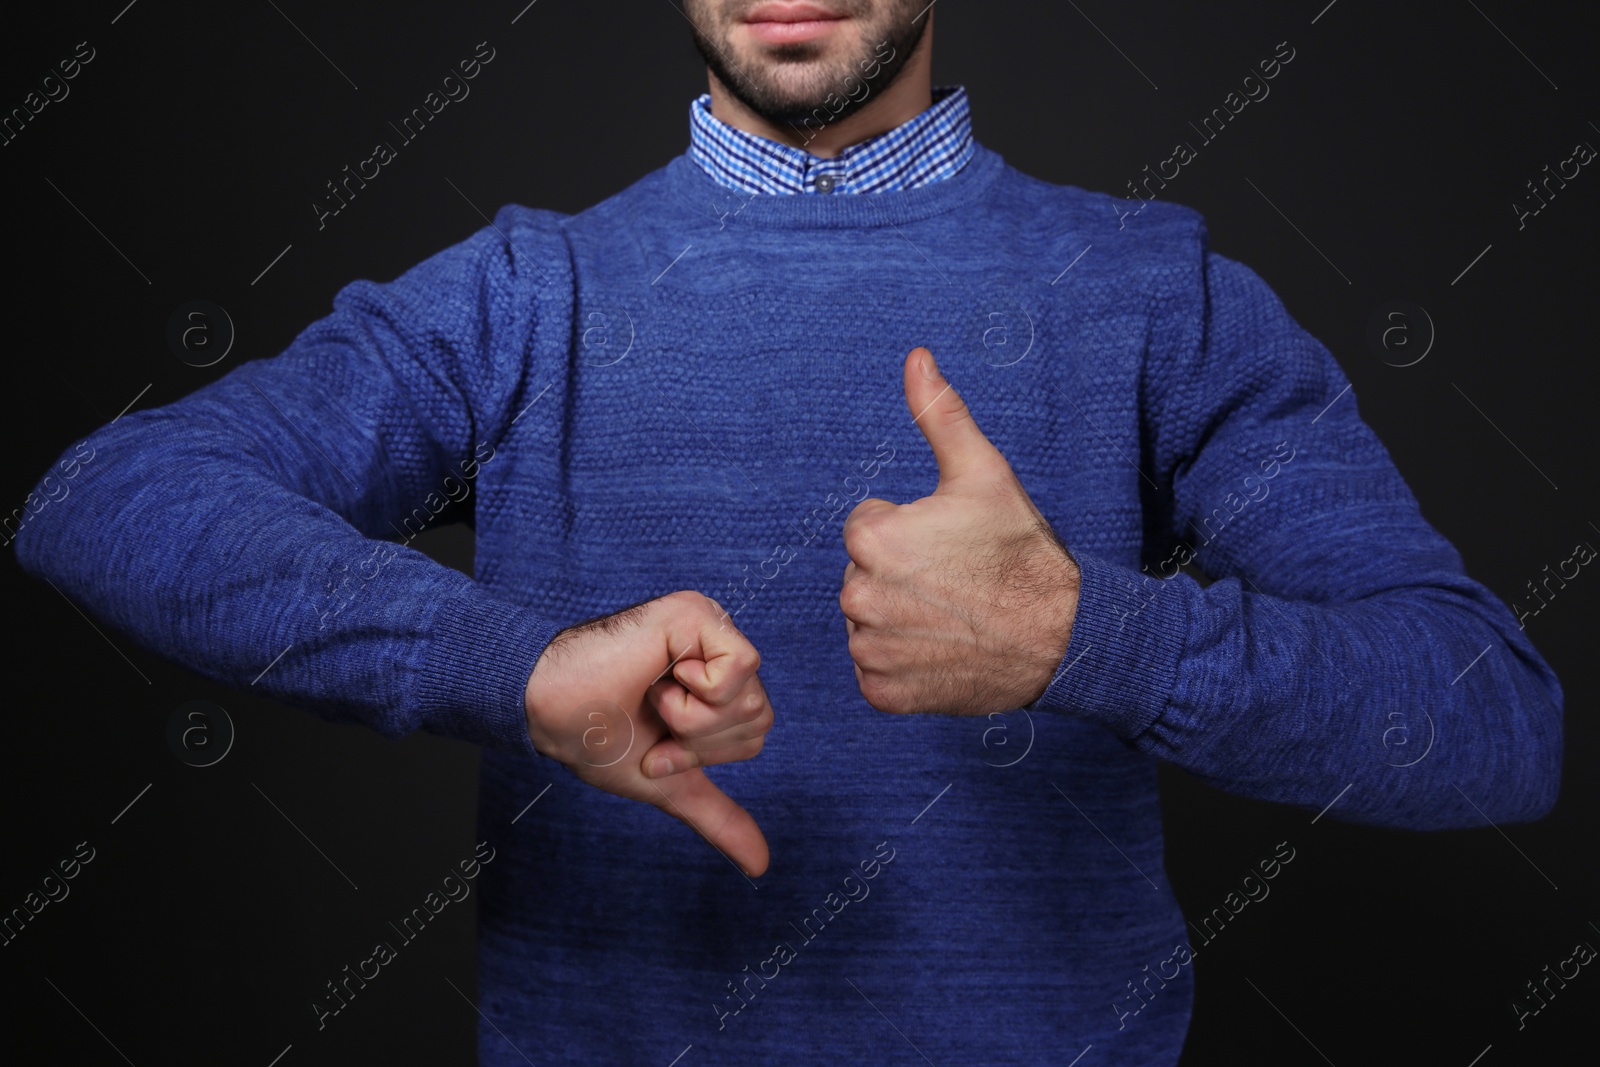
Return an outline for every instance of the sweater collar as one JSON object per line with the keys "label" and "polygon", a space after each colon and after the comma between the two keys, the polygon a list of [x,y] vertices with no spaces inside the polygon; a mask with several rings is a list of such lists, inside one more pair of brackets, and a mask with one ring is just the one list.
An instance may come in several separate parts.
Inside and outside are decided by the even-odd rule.
{"label": "sweater collar", "polygon": [[700,95],[690,105],[690,146],[687,155],[719,185],[748,195],[775,194],[882,193],[914,189],[947,179],[960,171],[972,159],[974,149],[967,93],[962,86],[935,87],[931,106],[898,127],[843,149],[837,157],[825,160],[800,149],[732,127],[711,115],[709,94]]}

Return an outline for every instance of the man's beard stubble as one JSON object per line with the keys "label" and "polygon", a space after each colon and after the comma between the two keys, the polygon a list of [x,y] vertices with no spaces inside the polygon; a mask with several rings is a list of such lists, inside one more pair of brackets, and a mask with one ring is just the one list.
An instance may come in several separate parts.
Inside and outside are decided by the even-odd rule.
{"label": "man's beard stubble", "polygon": [[889,0],[886,11],[873,23],[865,23],[877,5],[870,0],[834,0],[831,9],[867,26],[857,53],[812,71],[801,86],[786,84],[772,74],[779,67],[813,60],[822,53],[814,42],[798,42],[765,49],[762,59],[738,65],[727,33],[740,16],[762,0],[735,0],[718,12],[708,11],[710,0],[686,0],[694,44],[713,74],[743,106],[774,125],[798,122],[819,113],[833,124],[857,112],[895,81],[923,39],[930,16],[916,17],[929,6],[922,0]]}

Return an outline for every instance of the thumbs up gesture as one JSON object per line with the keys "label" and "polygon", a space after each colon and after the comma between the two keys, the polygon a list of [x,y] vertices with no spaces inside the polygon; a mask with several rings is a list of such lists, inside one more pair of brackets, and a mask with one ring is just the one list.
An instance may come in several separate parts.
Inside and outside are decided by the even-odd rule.
{"label": "thumbs up gesture", "polygon": [[919,347],[910,353],[904,367],[904,389],[911,415],[934,450],[940,480],[931,495],[901,506],[876,497],[862,500],[848,516],[841,533],[851,561],[846,567],[840,597],[858,684],[868,704],[884,712],[983,715],[1021,707],[1041,696],[1064,655],[1077,605],[1079,571],[1069,552],[1031,500],[1004,457],[979,429],[961,397],[940,373],[930,351]]}

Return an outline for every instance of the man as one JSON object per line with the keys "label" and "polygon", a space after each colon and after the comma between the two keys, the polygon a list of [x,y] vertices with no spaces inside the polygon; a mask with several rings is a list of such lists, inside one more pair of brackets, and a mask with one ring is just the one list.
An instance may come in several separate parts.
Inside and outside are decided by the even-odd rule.
{"label": "man", "polygon": [[[202,672],[393,736],[421,728],[484,745],[480,831],[498,857],[480,871],[482,1063],[1066,1063],[1092,1045],[1096,1063],[1175,1063],[1192,1003],[1192,946],[1163,870],[1154,756],[1231,791],[1362,822],[1422,829],[1535,819],[1555,802],[1561,744],[1561,688],[1503,604],[1465,574],[1363,422],[1339,367],[1248,268],[1211,252],[1196,212],[1039,183],[972,139],[963,90],[931,87],[932,6],[900,0],[687,3],[712,90],[692,106],[690,150],[613,198],[573,217],[508,205],[490,226],[385,285],[357,281],[279,357],[246,365],[175,405],[129,415],[96,433],[66,503],[22,528],[19,558],[105,619]],[[407,547],[419,530],[453,513],[476,526],[475,581]],[[1417,759],[1384,743],[1399,715],[1435,739]],[[343,1010],[336,990],[312,990],[317,1025]]]}

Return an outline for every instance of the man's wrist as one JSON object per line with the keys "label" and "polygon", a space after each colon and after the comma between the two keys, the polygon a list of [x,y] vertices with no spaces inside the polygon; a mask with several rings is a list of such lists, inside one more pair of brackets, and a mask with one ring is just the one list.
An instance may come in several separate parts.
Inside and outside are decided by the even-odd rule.
{"label": "man's wrist", "polygon": [[571,631],[570,627],[557,633],[544,649],[530,674],[524,689],[524,710],[529,741],[539,755],[562,762],[561,747],[553,730],[552,709],[547,705],[551,686],[549,676],[552,657],[561,654],[559,650],[565,635]]}
{"label": "man's wrist", "polygon": [[1034,673],[1036,683],[1029,688],[1025,704],[1034,704],[1047,690],[1070,644],[1072,631],[1076,616],[1082,576],[1075,558],[1060,537],[1046,523],[1046,528],[1052,543],[1048,550],[1053,578],[1045,585],[1048,591],[1042,616],[1047,621],[1043,649],[1037,657],[1038,667]]}
{"label": "man's wrist", "polygon": [[1042,694],[1024,707],[1028,710],[1068,714],[1101,723],[1126,740],[1138,736],[1164,713],[1176,685],[1179,663],[1191,626],[1190,612],[1198,591],[1192,580],[1182,575],[1162,580],[1131,568],[1080,552],[1074,556],[1080,571],[1080,583],[1070,636],[1062,659]]}
{"label": "man's wrist", "polygon": [[527,728],[525,671],[530,660],[538,661],[558,629],[529,609],[496,599],[475,586],[443,603],[429,625],[429,648],[416,692],[425,730],[503,750],[534,754]]}

